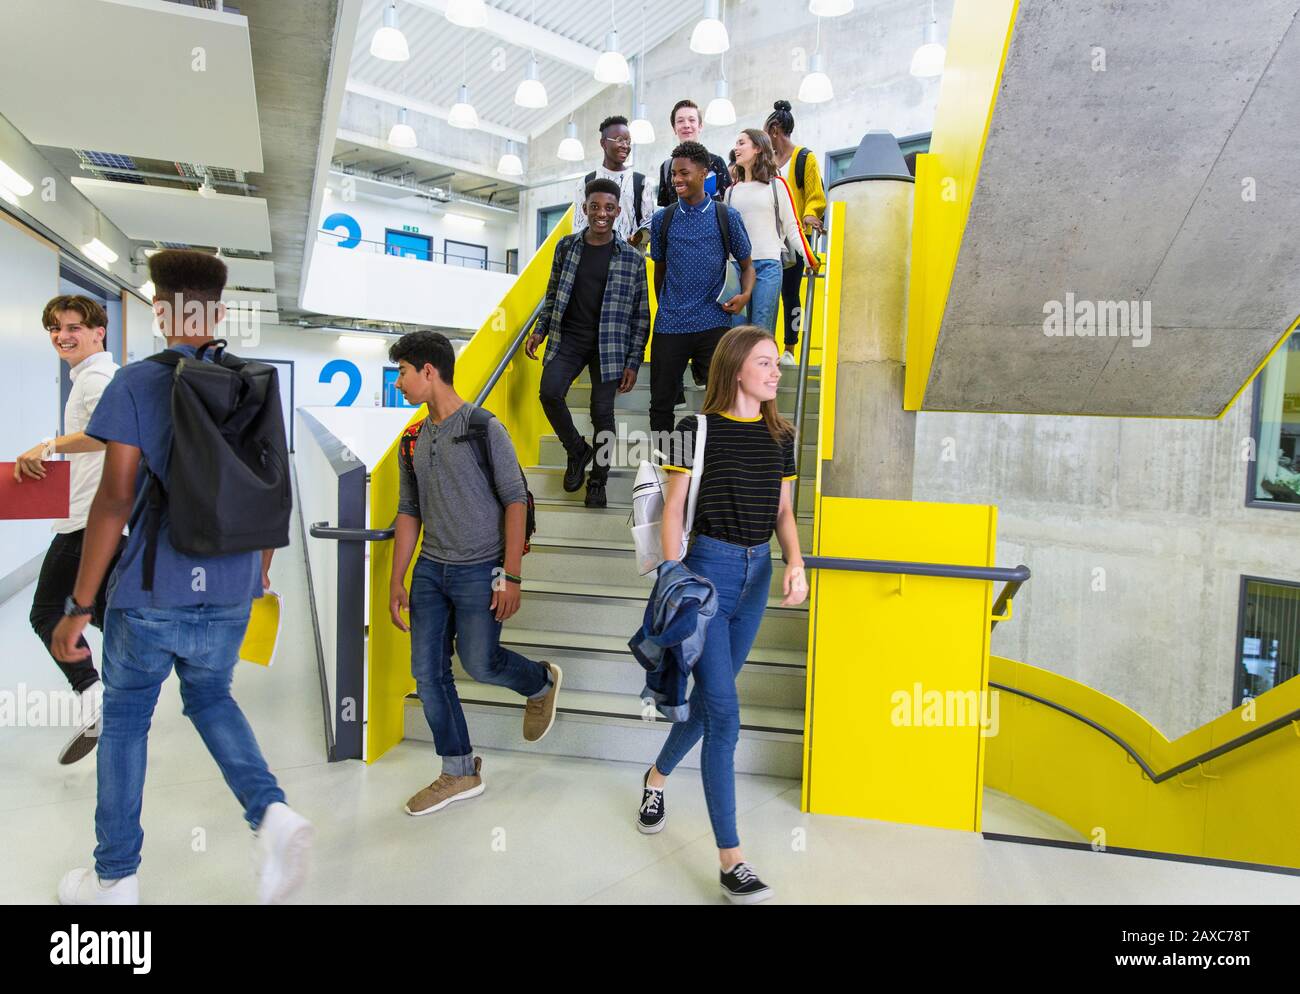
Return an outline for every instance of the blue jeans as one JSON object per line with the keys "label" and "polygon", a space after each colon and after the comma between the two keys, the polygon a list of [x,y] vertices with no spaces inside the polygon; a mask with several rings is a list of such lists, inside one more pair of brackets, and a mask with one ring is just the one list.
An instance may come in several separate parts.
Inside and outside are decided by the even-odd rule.
{"label": "blue jeans", "polygon": [[467,672],[478,682],[507,687],[528,698],[544,695],[551,681],[547,668],[499,645],[502,625],[490,610],[493,574],[497,561],[474,564],[443,564],[421,557],[414,568],[409,598],[412,672],[425,715],[434,737],[436,752],[443,759],[442,772],[454,776],[474,775],[473,752],[451,665],[453,646]]}
{"label": "blue jeans", "polygon": [[702,737],[701,771],[707,807],[718,849],[738,847],[735,806],[734,756],[739,734],[739,705],[735,682],[755,639],[767,603],[772,572],[771,549],[768,543],[747,547],[697,535],[683,562],[688,569],[714,582],[718,597],[718,610],[707,629],[703,651],[692,672],[694,683],[689,699],[689,718],[674,725],[654,765],[665,776],[670,773]]}
{"label": "blue jeans", "polygon": [[231,680],[250,614],[250,603],[166,608],[107,609],[104,631],[102,731],[98,742],[95,870],[100,879],[111,880],[129,876],[137,871],[144,838],[140,820],[150,724],[160,688],[174,666],[179,680],[184,713],[193,722],[208,750],[244,810],[247,823],[256,830],[269,804],[284,801],[284,795],[262,756],[252,730],[230,693]]}
{"label": "blue jeans", "polygon": [[[732,326],[751,324],[765,328],[774,334],[781,301],[783,274],[780,260],[759,259],[751,261],[756,273],[754,287],[748,307],[732,317]],[[739,263],[731,263],[736,268],[739,275]]]}

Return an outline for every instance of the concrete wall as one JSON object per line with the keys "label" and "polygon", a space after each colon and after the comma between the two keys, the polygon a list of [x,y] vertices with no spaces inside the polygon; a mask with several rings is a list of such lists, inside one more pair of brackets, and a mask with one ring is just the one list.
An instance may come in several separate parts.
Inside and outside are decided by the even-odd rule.
{"label": "concrete wall", "polygon": [[[822,22],[821,51],[836,97],[823,105],[800,104],[796,92],[816,43],[816,19],[808,15],[806,3],[784,0],[728,2],[725,20],[732,43],[724,64],[738,118],[734,126],[702,129],[702,142],[725,158],[741,128],[761,127],[775,100],[783,98],[793,103],[796,142],[810,146],[824,164],[827,152],[855,145],[868,130],[881,127],[900,135],[928,131],[933,123],[940,80],[920,80],[909,74],[911,57],[921,42],[929,6],[917,0],[889,0],[859,4],[852,13]],[[561,162],[555,155],[566,121],[530,141],[527,179],[532,188],[520,200],[521,262],[531,254],[536,244],[536,212],[540,208],[571,200],[576,181],[599,162],[598,123],[609,114],[633,115],[632,87],[609,87],[574,114],[588,158],[581,164]],[[668,113],[679,98],[690,97],[705,111],[719,76],[719,58],[699,56],[688,49],[693,20],[647,55],[643,96],[655,131],[656,143],[634,147],[635,167],[657,181],[657,168],[677,142],[668,122]],[[936,0],[940,41],[946,39],[954,0]]]}
{"label": "concrete wall", "polygon": [[1143,714],[1171,738],[1193,729],[1232,707],[1240,578],[1244,574],[1300,581],[1300,515],[1283,510],[1248,508],[1244,504],[1253,394],[1249,390],[1219,422],[1006,415],[920,413],[917,424],[914,499],[998,504],[998,565],[1029,564],[1034,576],[1014,601],[1014,619],[994,631],[993,652],[1055,671],[1107,693]]}

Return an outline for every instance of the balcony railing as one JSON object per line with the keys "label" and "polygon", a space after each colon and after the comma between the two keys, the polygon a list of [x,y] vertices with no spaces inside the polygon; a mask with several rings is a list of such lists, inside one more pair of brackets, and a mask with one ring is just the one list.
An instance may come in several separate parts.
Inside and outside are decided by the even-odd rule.
{"label": "balcony railing", "polygon": [[485,259],[479,256],[468,256],[457,252],[426,250],[363,239],[354,240],[336,230],[317,229],[318,240],[328,244],[343,245],[361,251],[412,258],[422,261],[430,261],[447,265],[513,275],[517,274],[517,263],[509,261]]}

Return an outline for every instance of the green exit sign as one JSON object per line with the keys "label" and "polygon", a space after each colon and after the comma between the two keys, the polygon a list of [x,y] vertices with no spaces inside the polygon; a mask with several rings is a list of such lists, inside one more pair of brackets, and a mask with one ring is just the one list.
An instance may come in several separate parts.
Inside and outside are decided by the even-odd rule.
{"label": "green exit sign", "polygon": [[418,226],[408,225],[403,225],[402,228],[403,231],[418,234],[420,230]]}

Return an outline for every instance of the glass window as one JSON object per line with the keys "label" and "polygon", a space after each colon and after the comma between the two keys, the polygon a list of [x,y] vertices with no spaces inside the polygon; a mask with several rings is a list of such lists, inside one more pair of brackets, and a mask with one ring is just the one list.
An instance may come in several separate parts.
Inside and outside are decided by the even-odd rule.
{"label": "glass window", "polygon": [[567,203],[538,209],[538,231],[537,246],[540,247],[558,222],[571,205]]}
{"label": "glass window", "polygon": [[468,268],[488,269],[488,250],[486,246],[447,239],[444,243],[444,261],[449,265],[457,265]]}
{"label": "glass window", "polygon": [[430,261],[432,254],[432,238],[415,233],[386,229],[385,240],[387,254],[415,258],[424,261]]}
{"label": "glass window", "polygon": [[1255,697],[1296,676],[1300,668],[1300,583],[1243,576],[1236,680],[1233,707]]}
{"label": "glass window", "polygon": [[1253,433],[1256,458],[1249,464],[1247,505],[1300,509],[1300,399],[1300,332],[1291,335],[1285,346],[1273,356],[1257,379],[1254,394]]}

